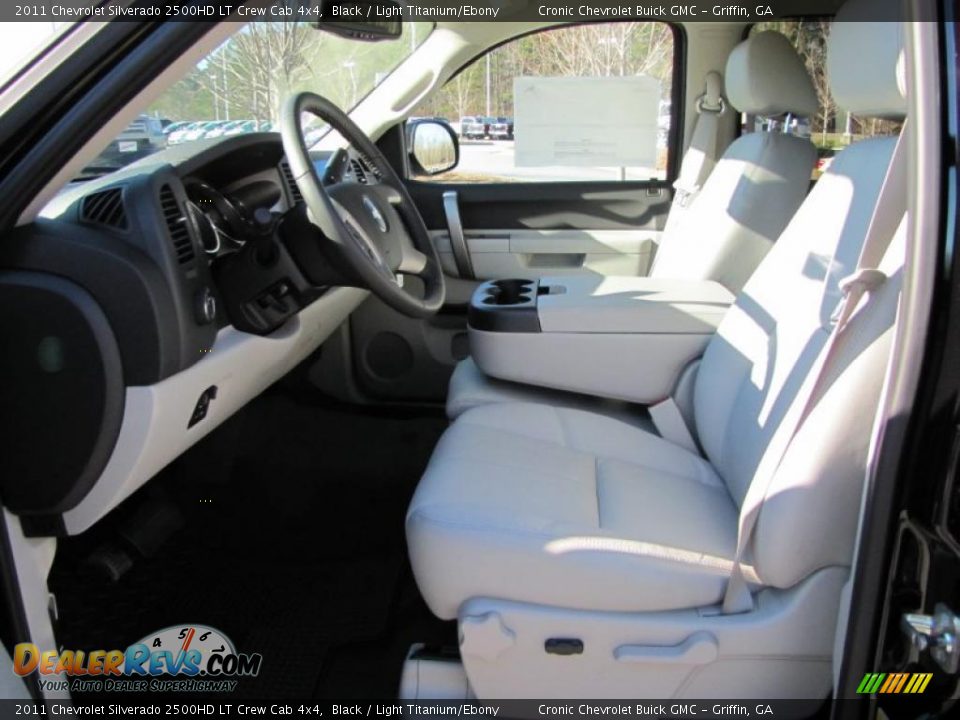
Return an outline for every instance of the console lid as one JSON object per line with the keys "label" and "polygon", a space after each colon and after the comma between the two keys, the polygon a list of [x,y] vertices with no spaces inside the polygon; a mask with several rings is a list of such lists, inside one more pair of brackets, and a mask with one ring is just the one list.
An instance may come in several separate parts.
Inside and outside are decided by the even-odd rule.
{"label": "console lid", "polygon": [[492,377],[528,384],[652,405],[671,395],[682,370],[700,356],[735,297],[717,282],[705,281],[577,275],[542,278],[538,280],[496,280],[482,284],[474,294],[469,311],[470,349],[479,368]]}

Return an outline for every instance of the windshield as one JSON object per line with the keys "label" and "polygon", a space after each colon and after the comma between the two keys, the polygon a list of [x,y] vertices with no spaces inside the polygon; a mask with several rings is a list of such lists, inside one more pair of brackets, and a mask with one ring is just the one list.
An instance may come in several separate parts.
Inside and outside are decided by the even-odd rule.
{"label": "windshield", "polygon": [[[171,145],[227,137],[243,133],[278,129],[279,111],[288,95],[307,89],[325,96],[349,112],[423,42],[433,28],[433,23],[403,23],[403,36],[397,40],[369,43],[321,32],[302,22],[278,23],[257,22],[248,24],[202,60],[189,74],[171,87],[144,112],[153,121],[147,124],[142,116],[111,142],[83,172],[79,180],[108,173]],[[323,134],[319,127],[308,133],[308,143],[316,142]]]}
{"label": "windshield", "polygon": [[[0,22],[0,46],[4,47],[0,59],[0,86],[4,85],[40,55],[55,41],[75,24],[71,22]],[[37,6],[17,6],[26,13],[39,11]]]}

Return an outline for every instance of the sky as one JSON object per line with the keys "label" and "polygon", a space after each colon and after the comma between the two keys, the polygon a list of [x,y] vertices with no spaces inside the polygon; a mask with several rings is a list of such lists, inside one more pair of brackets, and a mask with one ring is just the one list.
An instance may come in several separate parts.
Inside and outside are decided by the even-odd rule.
{"label": "sky", "polygon": [[0,55],[0,81],[4,80],[19,69],[25,63],[41,51],[50,40],[65,29],[70,23],[56,22],[0,22],[0,47],[3,51]]}

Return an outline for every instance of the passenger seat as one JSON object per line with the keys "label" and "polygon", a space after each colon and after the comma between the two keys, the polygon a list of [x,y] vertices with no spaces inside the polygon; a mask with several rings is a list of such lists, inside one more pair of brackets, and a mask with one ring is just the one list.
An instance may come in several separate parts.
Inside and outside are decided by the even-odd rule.
{"label": "passenger seat", "polygon": [[[471,409],[452,424],[440,441],[407,511],[407,537],[412,569],[427,605],[441,618],[458,618],[463,662],[471,689],[479,698],[536,697],[825,698],[831,689],[835,627],[852,561],[874,425],[895,332],[907,239],[907,156],[903,139],[882,137],[860,140],[841,151],[739,295],[706,349],[694,388],[695,419],[704,456],[600,414],[531,403],[506,403]],[[834,97],[840,108],[862,116],[902,119],[906,116],[901,23],[849,21],[871,7],[863,0],[837,17],[828,42],[828,70]]]}
{"label": "passenger seat", "polygon": [[[737,293],[787,225],[807,194],[817,153],[809,139],[773,132],[755,132],[742,135],[729,146],[688,208],[673,209],[651,272],[652,277],[717,281]],[[726,64],[727,98],[738,111],[761,117],[808,117],[817,113],[817,95],[807,70],[786,37],[772,30],[758,33],[736,46]],[[447,414],[451,420],[473,407],[498,402],[525,400],[582,408],[586,398],[486,377],[470,357],[458,364],[451,379],[447,399]],[[626,418],[644,418],[622,404],[615,410]],[[610,411],[609,401],[602,409]]]}

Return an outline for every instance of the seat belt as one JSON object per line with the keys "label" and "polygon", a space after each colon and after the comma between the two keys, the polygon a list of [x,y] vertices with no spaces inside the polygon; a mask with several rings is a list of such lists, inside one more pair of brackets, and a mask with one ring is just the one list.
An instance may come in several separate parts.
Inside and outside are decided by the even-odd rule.
{"label": "seat belt", "polygon": [[724,614],[748,612],[754,607],[748,583],[759,581],[754,570],[744,568],[743,559],[751,540],[770,485],[792,441],[812,406],[812,402],[826,374],[848,322],[864,297],[881,286],[888,278],[877,268],[906,210],[907,180],[905,137],[906,123],[898,139],[880,190],[854,273],[840,281],[841,299],[831,318],[832,328],[830,334],[762,456],[747,491],[739,519],[738,540],[731,573],[727,583],[722,609]]}
{"label": "seat belt", "polygon": [[690,144],[684,156],[678,177],[674,183],[675,193],[667,223],[667,227],[678,222],[684,212],[692,203],[714,168],[721,154],[720,139],[722,128],[720,120],[727,110],[727,106],[721,94],[722,77],[717,71],[709,71],[705,77],[704,92],[697,100],[696,109],[698,114]]}

